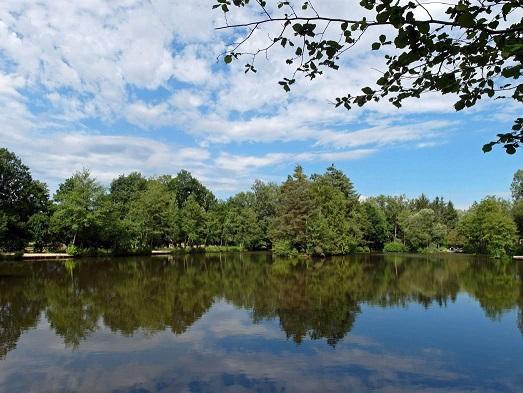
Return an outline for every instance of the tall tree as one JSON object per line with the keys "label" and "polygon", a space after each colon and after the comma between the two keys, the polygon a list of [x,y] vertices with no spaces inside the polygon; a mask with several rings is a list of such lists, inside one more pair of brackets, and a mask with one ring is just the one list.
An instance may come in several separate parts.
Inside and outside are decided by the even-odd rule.
{"label": "tall tree", "polygon": [[447,227],[452,229],[456,227],[459,219],[458,211],[456,210],[452,201],[448,201],[444,210],[442,223],[446,225]]}
{"label": "tall tree", "polygon": [[166,186],[156,179],[148,180],[145,190],[142,191],[131,201],[126,221],[132,230],[135,246],[152,248],[157,247],[171,243],[173,239],[178,237],[177,212],[177,208],[175,196],[169,192]]}
{"label": "tall tree", "polygon": [[401,225],[403,213],[407,211],[408,207],[408,199],[404,196],[387,196],[381,195],[373,199],[381,208],[385,214],[391,230],[388,241],[395,241],[399,238],[401,238]]}
{"label": "tall tree", "polygon": [[458,220],[458,214],[451,201],[445,202],[444,197],[437,197],[429,204],[429,208],[434,211],[437,222],[443,224],[449,228],[455,228]]}
{"label": "tall tree", "polygon": [[263,233],[257,219],[255,211],[252,207],[240,207],[236,206],[228,209],[224,223],[224,237],[227,244],[237,245],[243,248],[252,249],[256,249],[261,247],[263,242]]}
{"label": "tall tree", "polygon": [[518,228],[518,232],[520,240],[521,239],[523,239],[523,198],[514,202],[512,209],[512,214],[515,222]]}
{"label": "tall tree", "polygon": [[96,246],[99,239],[100,219],[101,217],[99,207],[105,191],[101,185],[97,183],[88,170],[84,170],[76,173],[71,177],[66,179],[64,183],[60,184],[58,189],[54,196],[54,200],[56,204],[51,220],[51,227],[54,233],[58,234],[63,241],[74,245],[89,246]]}
{"label": "tall tree", "polygon": [[360,209],[355,199],[351,198],[334,183],[330,182],[332,175],[328,172],[324,175],[314,177],[311,183],[310,190],[312,205],[311,213],[306,226],[307,251],[311,254],[322,255],[348,254],[355,251],[362,238]]}
{"label": "tall tree", "polygon": [[370,200],[363,203],[365,221],[364,238],[365,241],[372,250],[382,250],[384,245],[389,239],[390,230],[385,213],[375,201]]}
{"label": "tall tree", "polygon": [[464,238],[466,247],[471,252],[500,256],[510,253],[516,243],[516,239],[517,227],[510,213],[509,206],[504,202],[492,197],[487,197],[479,203],[475,203],[467,213],[466,212],[460,221],[458,229]]}
{"label": "tall tree", "polygon": [[214,204],[206,214],[206,220],[205,237],[207,240],[207,244],[219,245],[222,246],[225,240],[224,237],[224,225],[228,211],[227,202],[219,201]]}
{"label": "tall tree", "polygon": [[[293,223],[297,229],[294,234],[299,236],[298,241],[295,237],[283,238],[296,249],[318,255],[331,255],[349,253],[355,250],[361,239],[360,224],[358,220],[360,212],[358,202],[358,197],[350,180],[344,173],[331,166],[321,175],[312,175],[310,182],[304,175],[301,167],[297,167],[293,176],[282,186],[281,193],[282,199],[293,205],[289,216],[294,218]],[[275,225],[280,221],[276,220]]]}
{"label": "tall tree", "polygon": [[18,250],[22,250],[31,236],[27,223],[32,215],[47,212],[49,199],[47,187],[42,183],[33,179],[29,170],[15,154],[4,148],[0,148],[0,249],[4,249],[9,251]]}
{"label": "tall tree", "polygon": [[206,243],[206,223],[207,217],[206,212],[203,207],[199,204],[195,195],[189,195],[180,212],[180,228],[185,243],[191,246],[196,245],[200,245]]}
{"label": "tall tree", "polygon": [[281,193],[277,213],[271,229],[271,238],[272,242],[279,241],[289,242],[292,247],[300,251],[305,251],[306,247],[306,234],[307,222],[312,212],[312,204],[310,192],[310,183],[303,171],[302,167],[298,165],[295,169],[293,176],[289,176],[281,187]]}
{"label": "tall tree", "polygon": [[27,223],[27,227],[31,236],[33,243],[33,252],[42,252],[46,246],[50,244],[52,240],[51,232],[49,227],[50,225],[50,217],[48,213],[44,213],[40,212],[35,214],[30,217]]}
{"label": "tall tree", "polygon": [[207,211],[216,201],[216,199],[212,192],[205,187],[199,180],[192,176],[190,172],[182,170],[173,178],[165,177],[168,189],[175,192],[178,205],[181,209],[191,195],[194,197],[196,202]]}
{"label": "tall tree", "polygon": [[511,188],[512,196],[515,201],[523,199],[523,169],[519,169],[514,175],[513,180],[511,184]]}
{"label": "tall tree", "polygon": [[[369,42],[373,51],[383,51],[386,68],[373,86],[361,86],[361,92],[351,92],[345,96],[336,98],[336,105],[349,109],[385,99],[400,108],[404,100],[432,92],[455,95],[456,99],[454,106],[457,111],[474,106],[480,100],[485,98],[514,100],[519,106],[523,101],[523,84],[517,81],[523,72],[523,18],[520,12],[522,7],[521,0],[487,0],[483,1],[463,0],[450,3],[441,16],[430,12],[431,5],[416,1],[403,2],[387,0],[360,0],[361,9],[352,9],[352,15],[365,14],[360,18],[352,18],[341,11],[336,16],[318,14],[312,0],[284,1],[215,0],[214,7],[226,13],[237,7],[253,7],[255,12],[237,14],[259,16],[235,25],[225,25],[222,29],[232,29],[243,36],[230,46],[224,54],[225,63],[244,57],[248,59],[245,70],[255,72],[259,55],[267,56],[279,44],[288,52],[286,64],[293,66],[294,72],[279,82],[287,92],[296,81],[296,73],[314,79],[328,69],[338,70],[343,64],[341,58],[355,46]],[[523,143],[523,117],[518,117],[511,131],[499,133],[494,141],[484,145],[483,151],[490,151],[495,144],[502,144],[508,153],[513,154]],[[266,25],[271,25],[279,31],[265,42],[255,33]]]}
{"label": "tall tree", "polygon": [[264,183],[260,180],[256,180],[251,189],[254,194],[254,210],[263,235],[263,243],[266,248],[270,249],[272,245],[270,240],[269,229],[271,224],[275,218],[278,206],[278,202],[280,195],[280,187],[274,183]]}
{"label": "tall tree", "polygon": [[423,193],[420,196],[411,201],[411,209],[414,211],[420,211],[424,209],[430,209],[431,207],[431,203],[429,198]]}
{"label": "tall tree", "polygon": [[437,224],[435,214],[432,209],[422,209],[407,218],[404,229],[406,242],[413,251],[416,251],[431,246],[433,243],[440,244],[446,235],[446,227],[442,224]]}
{"label": "tall tree", "polygon": [[352,181],[342,171],[335,168],[334,164],[327,168],[326,172],[322,175],[314,175],[311,177],[313,181],[316,181],[324,185],[329,186],[338,190],[347,198],[349,203],[353,205],[358,202],[359,196],[355,190]]}
{"label": "tall tree", "polygon": [[112,201],[121,212],[122,217],[126,215],[131,201],[136,197],[138,193],[145,190],[147,186],[147,179],[137,172],[133,172],[127,175],[122,175],[112,181],[110,187],[110,196]]}

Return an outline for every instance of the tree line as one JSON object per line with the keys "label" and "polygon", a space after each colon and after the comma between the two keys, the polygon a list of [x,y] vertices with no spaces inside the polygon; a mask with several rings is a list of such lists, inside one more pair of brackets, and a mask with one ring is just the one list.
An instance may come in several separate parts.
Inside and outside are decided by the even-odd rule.
{"label": "tree line", "polygon": [[67,247],[72,254],[87,250],[109,250],[116,254],[140,253],[163,247],[190,249],[234,247],[249,250],[271,250],[280,255],[306,254],[319,256],[338,255],[369,251],[408,252],[433,252],[452,246],[470,252],[500,256],[517,251],[518,239],[523,237],[523,170],[516,172],[512,186],[513,201],[487,197],[466,211],[458,211],[451,202],[439,197],[431,200],[424,195],[411,199],[401,196],[384,196],[362,198],[347,175],[332,165],[322,174],[306,175],[300,166],[281,184],[255,181],[250,191],[239,193],[225,200],[218,200],[213,193],[187,171],[182,170],[176,176],[166,175],[148,178],[137,172],[119,176],[107,187],[102,186],[87,170],[78,171],[62,183],[51,199],[47,186],[32,177],[30,171],[15,154],[5,149],[0,149],[0,248],[4,251],[19,251],[30,245],[35,251],[52,250]]}

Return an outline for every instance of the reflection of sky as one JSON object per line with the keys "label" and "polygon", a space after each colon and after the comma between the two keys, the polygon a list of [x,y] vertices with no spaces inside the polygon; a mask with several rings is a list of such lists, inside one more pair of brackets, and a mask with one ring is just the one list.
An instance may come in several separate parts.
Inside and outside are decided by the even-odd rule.
{"label": "reflection of sky", "polygon": [[62,391],[99,392],[355,392],[370,390],[380,392],[509,392],[523,391],[523,343],[517,327],[515,311],[506,314],[496,321],[488,320],[479,305],[462,294],[456,301],[444,308],[433,306],[428,309],[412,304],[407,307],[387,308],[364,306],[352,331],[333,349],[323,340],[306,340],[298,346],[288,339],[276,319],[253,324],[248,310],[238,310],[232,305],[220,300],[198,321],[183,334],[176,336],[169,331],[153,334],[137,333],[132,338],[112,333],[101,327],[76,349],[65,348],[61,337],[56,336],[43,319],[36,328],[24,334],[13,351],[0,364],[0,392],[58,392]]}

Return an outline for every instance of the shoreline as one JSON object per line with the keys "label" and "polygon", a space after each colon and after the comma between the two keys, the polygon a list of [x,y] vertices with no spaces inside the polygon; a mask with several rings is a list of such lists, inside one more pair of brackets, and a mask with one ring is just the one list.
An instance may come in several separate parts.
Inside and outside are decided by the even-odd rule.
{"label": "shoreline", "polygon": [[[74,259],[90,257],[118,257],[133,256],[133,254],[125,255],[93,255],[89,256],[85,255],[72,255],[65,253],[26,253],[22,254],[18,253],[0,253],[0,261],[27,260],[53,260]],[[173,250],[152,250],[150,254],[142,254],[141,256],[149,257],[156,256],[183,255],[198,254],[236,253],[247,252],[272,252],[269,250],[252,250],[254,251],[231,249],[195,252],[191,252],[186,250],[175,249]],[[416,253],[394,253],[372,252],[371,254],[396,255],[407,254],[425,256],[430,254]],[[523,256],[516,255],[507,257],[515,261],[523,261]],[[301,254],[296,257],[312,257],[305,254]],[[345,255],[336,255],[339,256],[343,256],[356,255],[354,254],[349,254]],[[457,254],[455,253],[447,253],[443,252],[439,254]],[[477,254],[479,256],[489,256]],[[466,254],[470,256],[475,254]],[[290,258],[284,256],[282,258]]]}

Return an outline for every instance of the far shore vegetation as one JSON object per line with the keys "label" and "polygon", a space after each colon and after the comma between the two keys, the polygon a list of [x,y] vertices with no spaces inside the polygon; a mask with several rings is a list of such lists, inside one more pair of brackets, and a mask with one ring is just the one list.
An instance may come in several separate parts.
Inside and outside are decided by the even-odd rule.
{"label": "far shore vegetation", "polygon": [[434,253],[450,249],[499,257],[513,254],[521,250],[519,239],[523,238],[523,169],[515,173],[511,189],[512,200],[504,200],[489,195],[465,211],[458,211],[451,202],[438,197],[432,200],[423,195],[410,200],[404,196],[381,196],[362,198],[347,175],[333,166],[328,167],[324,173],[307,176],[299,165],[283,184],[267,183],[256,180],[248,192],[241,192],[225,200],[220,200],[187,171],[180,171],[176,176],[166,175],[149,178],[135,172],[115,178],[106,189],[86,170],[77,172],[63,182],[51,198],[46,184],[33,178],[29,170],[13,152],[0,148],[0,251],[5,252],[66,252],[72,255],[114,255],[147,254],[154,249],[190,252],[212,252],[254,250],[271,250],[278,255],[287,256],[303,254],[314,256],[342,255],[369,251]]}

